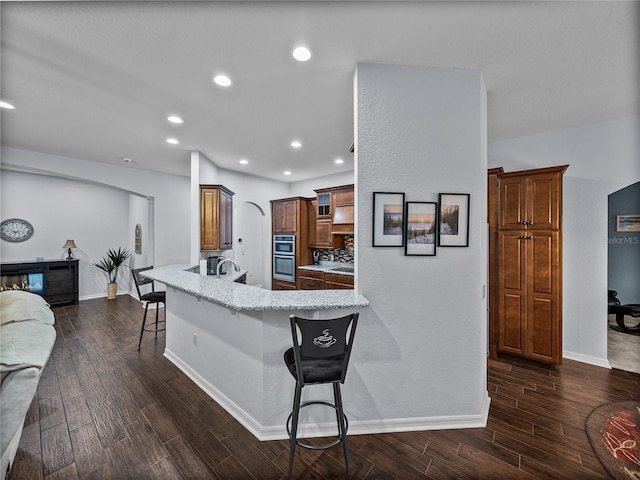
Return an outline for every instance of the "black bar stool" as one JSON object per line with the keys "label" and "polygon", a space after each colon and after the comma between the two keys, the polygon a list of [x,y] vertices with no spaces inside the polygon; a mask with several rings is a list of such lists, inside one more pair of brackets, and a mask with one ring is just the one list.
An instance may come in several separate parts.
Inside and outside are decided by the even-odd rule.
{"label": "black bar stool", "polygon": [[[295,449],[296,445],[313,450],[323,450],[342,443],[348,479],[350,478],[347,445],[347,437],[348,421],[343,411],[340,384],[344,383],[359,313],[354,313],[346,316],[332,319],[306,319],[291,315],[290,319],[293,342],[293,347],[284,352],[284,362],[296,381],[293,409],[287,420],[287,432],[290,438],[289,480],[292,478]],[[300,410],[310,405],[324,405],[335,409],[338,429],[338,434],[335,440],[324,445],[314,445],[297,439],[298,422]],[[319,401],[310,401],[301,404],[302,388],[309,384],[333,384],[334,403]]]}
{"label": "black bar stool", "polygon": [[[166,320],[160,321],[158,319],[160,303],[166,305],[166,291],[155,291],[154,286],[154,281],[148,278],[139,276],[140,272],[153,269],[153,266],[149,266],[132,270],[135,285],[140,301],[146,302],[144,315],[141,328],[138,349],[139,352],[144,331],[154,331],[156,340],[158,331],[163,331],[167,328],[158,328],[159,323],[165,323]],[[155,327],[146,324],[146,320],[149,304],[156,304]],[[151,291],[145,294],[141,294],[140,286],[151,284]]]}

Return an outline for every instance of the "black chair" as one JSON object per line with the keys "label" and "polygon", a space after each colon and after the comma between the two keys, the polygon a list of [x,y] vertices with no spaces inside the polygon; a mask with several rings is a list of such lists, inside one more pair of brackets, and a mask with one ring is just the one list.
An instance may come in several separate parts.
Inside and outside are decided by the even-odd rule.
{"label": "black chair", "polygon": [[617,297],[617,291],[613,290],[608,290],[608,314],[616,313],[612,310],[611,306],[612,307],[616,307],[621,305],[620,301]]}
{"label": "black chair", "polygon": [[[290,319],[293,342],[293,347],[284,352],[284,362],[296,381],[293,408],[286,425],[290,440],[289,478],[292,478],[295,449],[296,445],[313,450],[323,450],[342,442],[347,475],[350,479],[347,444],[348,421],[343,411],[340,384],[344,383],[359,314],[355,313],[343,317],[331,319],[306,319],[291,315]],[[335,440],[323,445],[314,445],[297,439],[298,422],[300,410],[308,405],[326,405],[336,410],[338,433]],[[319,401],[310,401],[301,404],[302,388],[309,384],[333,384],[334,403]]]}
{"label": "black chair", "polygon": [[[132,270],[135,285],[140,301],[145,302],[145,311],[142,323],[138,348],[138,351],[140,351],[141,344],[144,331],[155,331],[155,336],[156,340],[158,331],[163,331],[167,328],[158,328],[159,323],[165,323],[166,320],[158,321],[160,303],[166,305],[166,291],[155,291],[154,286],[154,280],[140,276],[140,273],[144,271],[153,269],[153,266],[151,266]],[[148,308],[150,304],[156,304],[155,328],[146,324]],[[151,284],[151,292],[143,294],[141,293],[140,286]]]}

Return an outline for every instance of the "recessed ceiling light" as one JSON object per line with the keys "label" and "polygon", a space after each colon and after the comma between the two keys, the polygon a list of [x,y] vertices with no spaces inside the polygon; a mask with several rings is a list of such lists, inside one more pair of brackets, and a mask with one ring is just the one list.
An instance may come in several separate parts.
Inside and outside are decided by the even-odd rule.
{"label": "recessed ceiling light", "polygon": [[176,124],[180,124],[184,123],[183,119],[178,116],[174,115],[172,115],[167,118],[167,120],[170,122]]}
{"label": "recessed ceiling light", "polygon": [[14,109],[17,108],[13,105],[9,103],[4,101],[0,101],[0,108],[10,109]]}
{"label": "recessed ceiling light", "polygon": [[231,85],[231,80],[228,76],[220,74],[221,75],[215,75],[213,78],[214,83],[218,85],[223,87],[227,87]]}
{"label": "recessed ceiling light", "polygon": [[340,158],[338,158],[334,160],[334,163],[337,164],[343,164],[344,162],[344,160]]}
{"label": "recessed ceiling light", "polygon": [[305,62],[309,60],[312,56],[311,51],[309,48],[302,46],[297,46],[292,52],[292,56],[297,60],[301,62]]}
{"label": "recessed ceiling light", "polygon": [[300,148],[302,145],[300,141],[294,140],[296,141],[292,141],[290,145],[294,148]]}
{"label": "recessed ceiling light", "polygon": [[179,143],[179,141],[177,139],[173,138],[167,138],[166,141],[167,143],[172,144],[174,145]]}
{"label": "recessed ceiling light", "polygon": [[238,161],[240,162],[238,163],[245,165],[249,163],[248,160],[244,159],[242,159]]}
{"label": "recessed ceiling light", "polygon": [[284,171],[283,174],[286,175],[291,175],[292,172],[287,170],[288,171]]}

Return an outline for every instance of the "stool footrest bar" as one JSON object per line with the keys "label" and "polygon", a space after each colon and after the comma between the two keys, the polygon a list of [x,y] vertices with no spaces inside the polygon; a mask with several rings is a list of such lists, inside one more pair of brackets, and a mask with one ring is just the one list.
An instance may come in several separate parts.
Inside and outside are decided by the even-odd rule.
{"label": "stool footrest bar", "polygon": [[[296,439],[296,444],[304,448],[312,450],[323,450],[334,446],[341,442],[342,435],[340,431],[334,440],[326,444],[318,445],[307,443],[299,439]],[[324,405],[333,408],[337,413],[338,409],[337,406],[329,402],[321,401],[308,401],[310,402],[305,402],[300,405],[300,410],[305,407],[313,405]],[[289,437],[291,440],[291,434],[290,425],[292,418],[294,412],[291,412],[286,423],[286,429]],[[344,435],[346,436],[348,429],[348,418],[343,414],[345,425]],[[338,424],[338,431],[341,428]]]}

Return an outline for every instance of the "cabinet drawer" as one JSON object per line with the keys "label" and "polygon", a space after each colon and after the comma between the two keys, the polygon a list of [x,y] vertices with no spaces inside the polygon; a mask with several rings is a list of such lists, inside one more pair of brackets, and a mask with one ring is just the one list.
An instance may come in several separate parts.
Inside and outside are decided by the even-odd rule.
{"label": "cabinet drawer", "polygon": [[[325,282],[328,288],[353,288],[354,282],[354,277],[345,275],[326,273],[325,276]],[[330,284],[344,285],[344,287],[333,286],[331,287],[329,286]]]}
{"label": "cabinet drawer", "polygon": [[301,290],[320,290],[325,289],[325,284],[324,280],[320,279],[316,279],[303,277],[300,277],[299,281]]}
{"label": "cabinet drawer", "polygon": [[320,271],[303,269],[300,269],[299,274],[302,277],[310,278],[315,279],[319,279],[324,280],[325,276],[324,272]]}
{"label": "cabinet drawer", "polygon": [[272,283],[272,290],[296,290],[296,285],[295,283],[277,280],[273,280]]}
{"label": "cabinet drawer", "polygon": [[326,289],[332,290],[337,289],[354,289],[354,287],[355,286],[342,283],[325,282],[325,286],[326,284]]}

